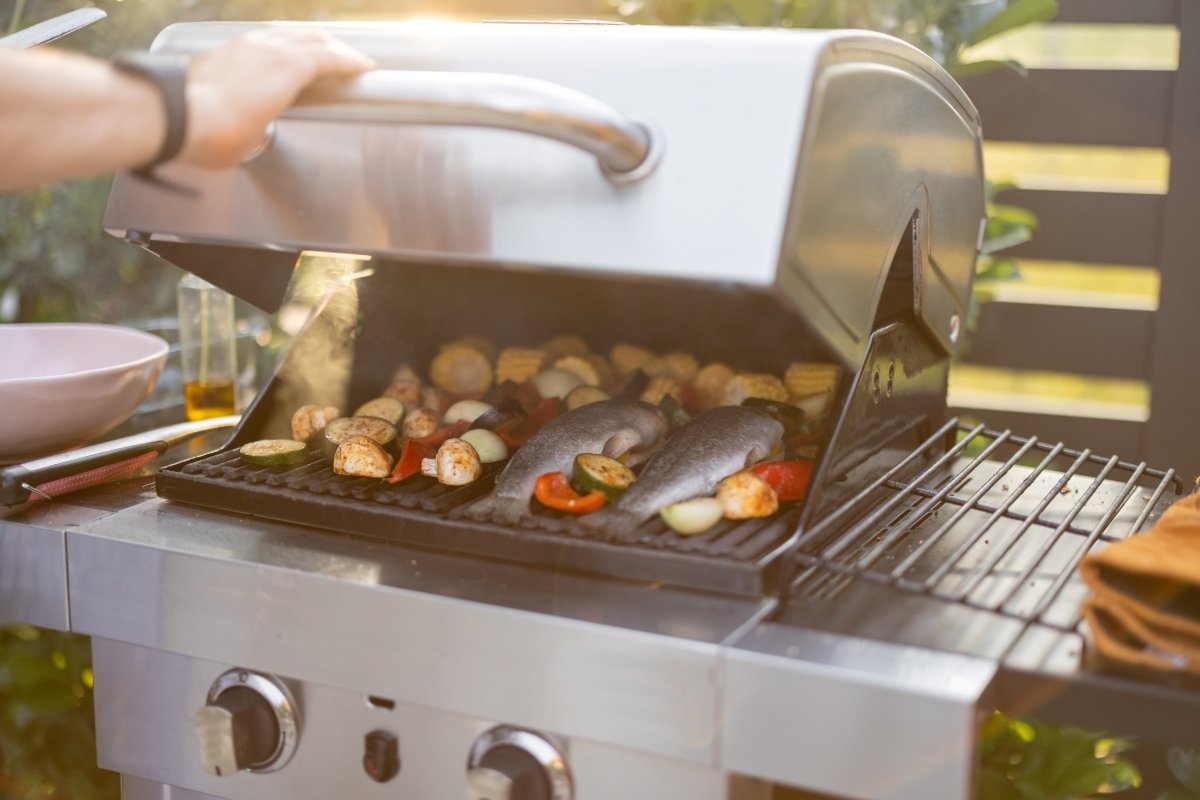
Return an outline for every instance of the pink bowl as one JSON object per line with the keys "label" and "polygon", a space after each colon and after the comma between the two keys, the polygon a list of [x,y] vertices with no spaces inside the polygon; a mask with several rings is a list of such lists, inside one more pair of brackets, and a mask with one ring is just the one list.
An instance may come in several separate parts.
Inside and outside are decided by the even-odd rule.
{"label": "pink bowl", "polygon": [[22,461],[72,448],[104,434],[128,418],[151,390],[167,358],[168,344],[161,338],[139,331],[110,324],[0,324],[0,463]]}

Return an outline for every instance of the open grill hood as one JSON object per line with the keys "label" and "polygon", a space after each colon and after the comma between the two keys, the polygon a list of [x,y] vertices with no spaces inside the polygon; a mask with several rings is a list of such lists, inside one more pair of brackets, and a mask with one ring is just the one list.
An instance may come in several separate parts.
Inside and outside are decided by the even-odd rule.
{"label": "open grill hood", "polygon": [[[170,164],[161,174],[178,188],[157,186],[125,174],[115,179],[104,226],[266,309],[277,307],[299,251],[312,250],[370,255],[401,267],[407,262],[592,273],[618,279],[662,279],[738,286],[766,295],[806,321],[840,361],[853,368],[862,362],[896,251],[915,233],[910,275],[892,277],[931,337],[948,354],[959,350],[984,207],[978,118],[972,104],[944,71],[920,52],[888,37],[860,32],[713,30],[569,24],[410,24],[324,25],[379,63],[376,73],[310,90],[278,123],[267,149],[238,169],[217,172]],[[153,45],[156,51],[196,55],[254,27],[246,24],[184,24],[169,27]]]}

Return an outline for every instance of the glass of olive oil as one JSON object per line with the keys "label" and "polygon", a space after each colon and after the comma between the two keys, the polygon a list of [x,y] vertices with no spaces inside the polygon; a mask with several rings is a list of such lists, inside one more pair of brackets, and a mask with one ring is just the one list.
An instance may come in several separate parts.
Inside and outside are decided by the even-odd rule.
{"label": "glass of olive oil", "polygon": [[181,281],[177,289],[180,351],[186,415],[190,421],[234,414],[236,410],[236,324],[232,296],[189,273]]}

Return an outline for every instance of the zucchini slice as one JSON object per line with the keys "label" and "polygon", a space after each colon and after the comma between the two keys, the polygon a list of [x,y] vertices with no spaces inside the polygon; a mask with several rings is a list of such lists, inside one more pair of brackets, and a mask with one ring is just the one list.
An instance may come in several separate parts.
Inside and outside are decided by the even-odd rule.
{"label": "zucchini slice", "polygon": [[325,437],[329,444],[336,446],[354,436],[366,436],[374,440],[381,445],[386,445],[396,438],[397,432],[396,426],[384,419],[371,416],[353,416],[339,418],[329,422],[325,428]]}
{"label": "zucchini slice", "polygon": [[365,416],[381,418],[394,425],[399,425],[405,414],[406,408],[403,402],[393,397],[378,397],[365,403],[354,412],[354,416],[365,417]]}
{"label": "zucchini slice", "polygon": [[636,477],[632,470],[617,460],[601,454],[584,453],[576,456],[572,474],[572,482],[577,490],[582,494],[597,490],[603,492],[609,501],[616,500],[628,489]]}
{"label": "zucchini slice", "polygon": [[259,466],[283,466],[300,464],[306,460],[307,447],[305,443],[297,440],[287,439],[271,439],[250,442],[240,448],[241,458],[248,463]]}

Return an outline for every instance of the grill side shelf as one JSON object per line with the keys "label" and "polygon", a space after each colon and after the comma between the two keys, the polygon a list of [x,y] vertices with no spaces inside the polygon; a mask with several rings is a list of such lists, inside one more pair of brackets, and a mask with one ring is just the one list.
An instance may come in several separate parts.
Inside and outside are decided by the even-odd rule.
{"label": "grill side shelf", "polygon": [[[899,467],[862,489],[852,501],[802,534],[790,560],[778,622],[989,658],[1000,664],[994,703],[1004,711],[1050,721],[1163,741],[1191,742],[1200,705],[1200,687],[1161,676],[1116,671],[1090,650],[1080,608],[1089,591],[1077,574],[1078,563],[1092,550],[1143,532],[1184,488],[1172,470],[1161,471],[1053,443],[978,426],[967,428],[952,420],[912,455],[928,449],[927,467],[915,477],[905,476]],[[954,438],[947,451],[946,434]]]}
{"label": "grill side shelf", "polygon": [[466,487],[449,487],[420,476],[393,486],[377,480],[334,475],[323,460],[315,459],[291,468],[255,467],[242,463],[236,450],[227,450],[163,468],[158,474],[157,491],[165,499],[414,546],[446,550],[560,570],[569,570],[747,597],[760,597],[779,588],[780,560],[763,558],[794,530],[800,509],[792,508],[771,519],[721,524],[699,536],[683,537],[670,532],[659,520],[651,520],[614,542],[582,535],[559,514],[537,515],[531,524],[520,528],[470,521],[453,512],[485,494],[492,483],[486,478]]}

